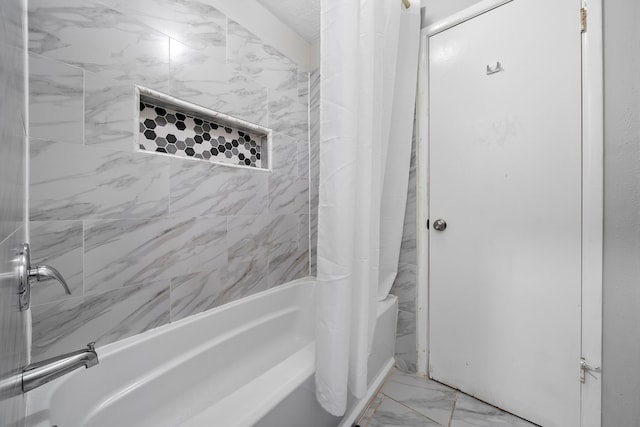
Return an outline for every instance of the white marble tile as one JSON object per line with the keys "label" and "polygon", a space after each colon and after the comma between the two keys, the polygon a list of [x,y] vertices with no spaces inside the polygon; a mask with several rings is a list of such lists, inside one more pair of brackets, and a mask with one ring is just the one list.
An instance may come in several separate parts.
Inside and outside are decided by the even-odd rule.
{"label": "white marble tile", "polygon": [[412,264],[398,264],[398,272],[390,292],[398,297],[399,306],[399,310],[414,313],[416,312],[417,284],[417,267]]}
{"label": "white marble tile", "polygon": [[396,365],[400,369],[406,372],[416,372],[417,355],[416,344],[416,314],[409,312],[399,311],[398,316],[395,351]]}
{"label": "white marble tile", "polygon": [[269,102],[268,107],[269,109],[268,122],[269,127],[280,133],[288,136],[294,138],[306,140],[309,134],[308,129],[308,109],[296,99],[287,95],[282,95],[278,92],[271,91],[269,94]]}
{"label": "white marble tile", "polygon": [[0,2],[0,40],[5,44],[9,46],[23,48],[23,15],[22,6],[23,2],[20,0],[4,0]]}
{"label": "white marble tile", "polygon": [[319,198],[319,179],[320,157],[320,102],[320,75],[317,69],[310,74],[310,97],[309,120],[309,158],[310,190],[310,208],[312,214],[317,214]]}
{"label": "white marble tile", "polygon": [[316,276],[317,272],[317,255],[318,233],[318,214],[310,214],[310,251],[311,249],[310,258],[310,272],[312,276]]}
{"label": "white marble tile", "polygon": [[299,163],[298,153],[299,139],[295,139],[280,133],[274,133],[272,143],[271,163],[273,172],[283,175],[295,176],[299,176],[299,167],[303,167]]}
{"label": "white marble tile", "polygon": [[32,307],[33,323],[33,343],[32,352],[34,361],[40,360],[84,347],[88,342],[95,341],[99,345],[104,345],[145,331],[169,323],[170,300],[168,279],[143,285],[127,287],[93,295],[36,306]]}
{"label": "white marble tile", "polygon": [[310,250],[310,216],[305,214],[298,215],[298,246],[300,250]]}
{"label": "white marble tile", "polygon": [[268,172],[234,168],[198,161],[178,159],[170,159],[171,171],[170,184],[171,214],[185,216],[254,214],[260,214],[266,212],[268,199]]}
{"label": "white marble tile", "polygon": [[389,398],[385,398],[377,408],[372,418],[362,427],[416,427],[439,426],[442,425]]}
{"label": "white marble tile", "polygon": [[0,42],[0,180],[1,184],[0,189],[0,241],[4,240],[22,225],[24,213],[24,138],[25,133],[24,118],[24,91],[23,76],[24,52],[17,48],[6,45]]}
{"label": "white marble tile", "polygon": [[247,260],[230,260],[228,267],[228,279],[225,290],[221,293],[221,302],[226,303],[231,302],[239,299],[268,289],[268,261],[266,257],[260,257]]}
{"label": "white marble tile", "polygon": [[[1,0],[0,5],[0,344],[0,373],[14,373],[27,363],[26,329],[24,314],[19,311],[18,298],[15,278],[11,273],[15,268],[15,257],[24,240],[23,218],[24,214],[24,142],[25,128],[24,105],[24,55],[22,23],[23,14],[22,9],[23,2],[19,0]],[[0,390],[0,426],[23,426],[27,396],[20,392],[19,382]]]}
{"label": "white marble tile", "polygon": [[381,391],[385,395],[444,426],[448,426],[452,415],[457,392],[455,390],[431,380],[418,377],[413,374],[409,374],[395,370],[385,383]]}
{"label": "white marble tile", "polygon": [[148,218],[166,214],[168,207],[169,171],[167,158],[159,156],[98,149],[81,145],[39,140],[32,140],[30,148],[30,215],[32,220],[46,220],[104,218]]}
{"label": "white marble tile", "polygon": [[268,283],[269,287],[277,286],[288,282],[292,280],[308,276],[309,272],[309,251],[305,248],[298,248],[297,242],[294,244],[288,243],[284,243],[277,245],[269,251],[269,264]]}
{"label": "white marble tile", "polygon": [[308,179],[275,174],[269,174],[269,212],[281,214],[304,214],[308,213],[309,202],[308,197]]}
{"label": "white marble tile", "polygon": [[355,423],[359,426],[362,427],[366,426],[374,415],[375,411],[380,405],[385,398],[385,397],[382,393],[378,393],[369,403],[366,409],[360,419]]}
{"label": "white marble tile", "polygon": [[309,153],[309,144],[307,140],[300,140],[297,145],[297,161],[298,167],[297,172],[297,176],[305,178],[309,178],[309,160],[310,162]]}
{"label": "white marble tile", "polygon": [[177,1],[172,0],[102,0],[103,3],[121,12],[127,16],[134,18],[150,27],[171,37],[193,48],[224,60],[226,50],[226,16],[212,6],[210,1],[202,0]]}
{"label": "white marble tile", "polygon": [[[26,324],[24,314],[19,309],[16,281],[13,275],[4,273],[11,273],[15,267],[15,257],[23,242],[24,229],[18,228],[3,241],[0,241],[0,343],[0,372],[5,373],[14,372],[25,365],[27,361]],[[20,383],[15,384],[0,391],[0,426],[22,426],[25,404],[23,400],[23,394],[19,391]]]}
{"label": "white marble tile", "polygon": [[169,37],[131,18],[105,6],[96,0],[29,0],[29,49],[33,52],[77,66],[85,70],[118,80],[139,83],[157,90],[166,91],[168,83]]}
{"label": "white marble tile", "polygon": [[517,427],[535,427],[535,425],[529,422],[471,397],[462,393],[458,393],[455,408],[450,426],[453,427],[469,427],[473,426],[480,427],[508,426]]}
{"label": "white marble tile", "polygon": [[30,136],[34,138],[50,139],[83,144],[83,98],[84,84],[83,71],[75,67],[31,53],[29,57],[29,120]]}
{"label": "white marble tile", "polygon": [[171,320],[173,321],[217,307],[223,303],[222,298],[228,282],[227,265],[214,266],[203,272],[197,272],[171,278]]}
{"label": "white marble tile", "polygon": [[30,221],[30,237],[31,259],[32,265],[48,265],[57,269],[65,279],[72,293],[71,295],[67,295],[59,284],[53,280],[38,282],[32,289],[32,299],[34,306],[63,299],[76,298],[83,295],[83,228],[82,221]]}
{"label": "white marble tile", "polygon": [[132,152],[136,150],[134,135],[137,125],[137,115],[138,105],[133,84],[102,77],[94,73],[85,72],[85,88],[84,143],[91,146]]}
{"label": "white marble tile", "polygon": [[417,210],[417,182],[416,155],[415,132],[413,140],[407,198],[404,222],[402,241],[399,262],[417,265],[417,237],[416,232]]}
{"label": "white marble tile", "polygon": [[227,53],[228,61],[234,68],[263,85],[293,98],[297,97],[297,65],[292,61],[274,48],[268,45],[241,25],[232,20],[228,20]]}
{"label": "white marble tile", "polygon": [[310,73],[305,71],[299,71],[297,75],[297,88],[298,102],[299,102],[307,107],[309,106],[309,95]]}
{"label": "white marble tile", "polygon": [[176,97],[231,116],[264,126],[267,126],[267,88],[244,75],[225,63],[224,58],[213,57],[204,50],[193,49],[171,39],[170,72],[170,94]]}
{"label": "white marble tile", "polygon": [[228,254],[229,260],[241,261],[255,258],[266,257],[269,247],[271,217],[268,215],[236,215],[227,217],[227,230]]}
{"label": "white marble tile", "polygon": [[227,261],[226,222],[224,217],[206,217],[204,218],[171,218],[144,220],[107,220],[85,221],[84,249],[85,253],[85,292],[99,292],[110,289],[179,276],[194,272],[202,272],[225,265]]}

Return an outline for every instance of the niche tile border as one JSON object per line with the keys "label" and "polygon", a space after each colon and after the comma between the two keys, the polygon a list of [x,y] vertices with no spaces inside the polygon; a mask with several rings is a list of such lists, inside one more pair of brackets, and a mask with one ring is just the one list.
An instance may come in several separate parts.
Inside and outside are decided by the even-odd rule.
{"label": "niche tile border", "polygon": [[135,142],[138,151],[208,162],[226,166],[266,171],[271,171],[272,130],[147,88],[136,86],[137,117],[135,135]]}

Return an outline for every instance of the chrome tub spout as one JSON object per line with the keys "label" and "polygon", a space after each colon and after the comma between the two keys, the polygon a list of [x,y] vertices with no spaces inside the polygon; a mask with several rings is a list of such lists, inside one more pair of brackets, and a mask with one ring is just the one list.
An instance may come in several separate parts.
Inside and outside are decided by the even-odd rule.
{"label": "chrome tub spout", "polygon": [[22,371],[22,391],[26,393],[53,380],[73,371],[83,366],[87,368],[93,367],[99,363],[98,356],[95,350],[95,343],[88,343],[86,348],[58,356],[25,366]]}

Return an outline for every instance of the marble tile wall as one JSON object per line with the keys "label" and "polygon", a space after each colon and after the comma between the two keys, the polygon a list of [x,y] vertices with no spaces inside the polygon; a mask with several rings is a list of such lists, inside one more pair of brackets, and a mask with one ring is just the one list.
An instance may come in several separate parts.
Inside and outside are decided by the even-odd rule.
{"label": "marble tile wall", "polygon": [[396,364],[399,369],[408,372],[416,372],[417,355],[416,336],[417,261],[416,242],[417,210],[416,141],[415,129],[414,127],[410,171],[403,234],[397,276],[392,288],[391,293],[399,297],[399,308],[396,338]]}
{"label": "marble tile wall", "polygon": [[310,132],[309,163],[310,185],[310,228],[311,250],[311,271],[312,275],[316,275],[317,247],[318,205],[319,198],[320,148],[320,74],[319,70],[315,70],[310,73],[309,94],[309,110]]}
{"label": "marble tile wall", "polygon": [[[67,296],[53,283],[40,286],[34,294],[33,321],[33,353],[34,361],[96,341],[100,346],[235,300],[309,274],[309,86],[310,76],[285,56],[209,5],[206,0],[179,2],[167,0],[29,0],[30,123],[31,134],[30,218],[33,261],[57,266],[68,280],[74,294]],[[141,85],[273,129],[274,172],[234,168],[187,159],[158,156],[136,150],[133,134],[137,129],[134,85]]]}
{"label": "marble tile wall", "polygon": [[[19,0],[3,0],[0,5],[0,262],[0,379],[12,373],[27,363],[27,354],[23,314],[18,309],[17,282],[13,273],[15,257],[20,246],[24,241],[24,229],[23,225],[25,198],[24,180],[25,134],[25,115],[24,70],[25,46],[23,35],[23,2]],[[19,389],[19,383],[0,393],[0,426],[21,426],[25,413],[25,400]]]}

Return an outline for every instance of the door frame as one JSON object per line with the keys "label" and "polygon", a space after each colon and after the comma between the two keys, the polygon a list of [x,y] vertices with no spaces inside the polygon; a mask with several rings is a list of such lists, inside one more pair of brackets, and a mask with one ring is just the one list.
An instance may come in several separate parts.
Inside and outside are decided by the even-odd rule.
{"label": "door frame", "polygon": [[[604,103],[603,92],[603,0],[577,0],[576,5],[581,4],[587,11],[587,29],[582,34],[582,263],[581,339],[582,357],[598,370],[588,372],[586,380],[581,387],[581,427],[601,427],[602,390],[601,365],[602,367],[603,205]],[[417,217],[417,323],[416,327],[417,369],[419,375],[429,376],[429,323],[429,244],[426,224],[429,217],[429,99],[428,46],[430,37],[454,26],[515,0],[485,0],[421,30],[417,107]],[[576,8],[576,31],[580,31],[579,8]],[[580,376],[580,368],[577,360],[576,367],[576,376]]]}

